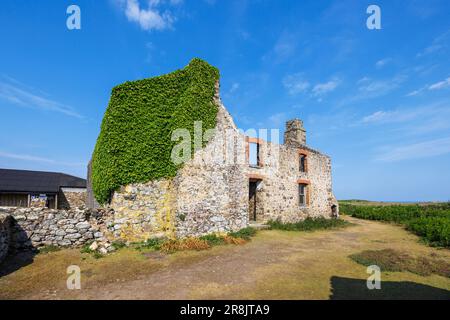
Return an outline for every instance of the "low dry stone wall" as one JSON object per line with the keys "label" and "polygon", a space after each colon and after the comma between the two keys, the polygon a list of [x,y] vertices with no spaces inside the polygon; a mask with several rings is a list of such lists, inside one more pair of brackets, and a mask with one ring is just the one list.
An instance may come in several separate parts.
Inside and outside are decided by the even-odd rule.
{"label": "low dry stone wall", "polygon": [[41,208],[0,208],[0,216],[9,216],[12,222],[10,232],[11,236],[10,247],[15,250],[24,250],[46,246],[71,247],[79,247],[86,243],[95,241],[100,242],[106,242],[105,233],[105,219],[110,213],[104,210],[79,209],[63,210],[56,210]]}
{"label": "low dry stone wall", "polygon": [[8,253],[9,251],[11,235],[11,219],[10,215],[0,214],[0,263],[1,263]]}

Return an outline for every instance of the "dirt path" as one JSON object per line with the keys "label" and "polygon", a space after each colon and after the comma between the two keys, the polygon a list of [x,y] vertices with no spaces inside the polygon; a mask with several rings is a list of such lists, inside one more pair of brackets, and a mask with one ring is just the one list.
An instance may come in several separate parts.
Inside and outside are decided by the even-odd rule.
{"label": "dirt path", "polygon": [[[33,263],[0,279],[0,298],[41,299],[270,299],[321,299],[354,297],[355,292],[362,298],[371,298],[372,293],[366,288],[367,270],[347,257],[363,250],[374,250],[390,248],[406,252],[414,256],[431,256],[450,261],[449,250],[431,248],[419,243],[417,237],[396,226],[382,223],[346,218],[356,224],[345,229],[308,233],[300,232],[262,231],[248,244],[240,246],[219,246],[202,252],[181,252],[169,256],[151,253],[145,255],[131,250],[121,251],[109,257],[97,260],[83,259],[78,252],[67,250],[45,255],[38,255]],[[416,297],[449,298],[450,278],[434,275],[424,277],[405,272],[382,273],[382,280],[390,290],[382,297],[391,298],[412,298]],[[82,289],[72,291],[65,288],[66,275],[60,270],[76,260],[82,270]],[[52,275],[48,269],[51,264],[59,271]]]}

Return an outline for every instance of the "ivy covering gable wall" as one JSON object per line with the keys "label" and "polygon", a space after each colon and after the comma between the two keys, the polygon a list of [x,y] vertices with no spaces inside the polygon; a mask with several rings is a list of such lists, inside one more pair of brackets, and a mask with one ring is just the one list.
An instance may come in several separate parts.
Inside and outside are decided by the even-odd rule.
{"label": "ivy covering gable wall", "polygon": [[216,83],[219,79],[219,71],[206,62],[199,59],[193,59],[184,69],[178,70],[169,74],[137,81],[127,82],[113,88],[111,97],[101,125],[101,130],[94,151],[92,159],[92,186],[95,197],[100,204],[106,203],[110,198],[112,192],[122,186],[133,183],[145,182],[156,179],[174,177],[181,165],[175,165],[171,160],[171,153],[174,146],[179,142],[171,140],[172,132],[178,128],[187,128],[193,137],[194,121],[201,121],[203,132],[216,127],[216,118],[218,107],[214,102],[215,88]]}

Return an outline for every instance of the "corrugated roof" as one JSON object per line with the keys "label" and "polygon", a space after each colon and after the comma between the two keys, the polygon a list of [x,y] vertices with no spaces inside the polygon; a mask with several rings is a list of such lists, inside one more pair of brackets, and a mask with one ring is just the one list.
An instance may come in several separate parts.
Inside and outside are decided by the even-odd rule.
{"label": "corrugated roof", "polygon": [[0,169],[0,192],[21,192],[52,193],[58,192],[61,187],[86,188],[86,180],[81,178],[61,173],[22,170]]}

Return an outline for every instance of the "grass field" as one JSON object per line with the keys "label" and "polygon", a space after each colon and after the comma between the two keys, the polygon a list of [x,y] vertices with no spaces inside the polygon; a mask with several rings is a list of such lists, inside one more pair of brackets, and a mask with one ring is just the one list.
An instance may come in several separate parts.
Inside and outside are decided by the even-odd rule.
{"label": "grass field", "polygon": [[391,222],[403,225],[408,230],[416,234],[421,237],[423,241],[432,246],[450,247],[450,203],[400,204],[396,204],[350,200],[350,201],[340,201],[340,212],[355,217],[363,219]]}

